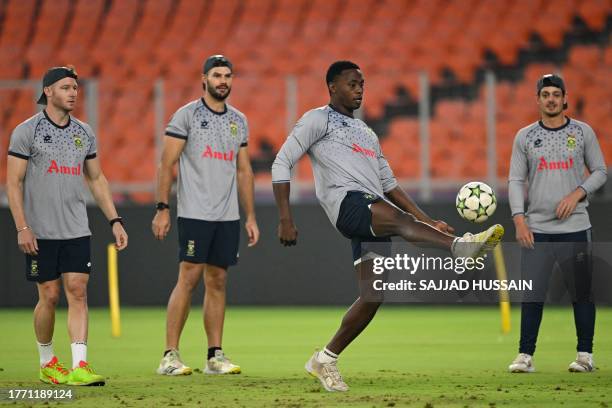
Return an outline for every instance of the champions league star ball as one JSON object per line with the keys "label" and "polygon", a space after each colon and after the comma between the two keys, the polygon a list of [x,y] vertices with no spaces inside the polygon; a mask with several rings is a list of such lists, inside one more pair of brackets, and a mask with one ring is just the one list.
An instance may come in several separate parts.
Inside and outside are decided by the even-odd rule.
{"label": "champions league star ball", "polygon": [[461,217],[471,222],[477,223],[481,223],[487,220],[495,212],[497,205],[496,197],[490,186],[482,182],[474,181],[466,184],[460,189],[456,199],[456,208]]}

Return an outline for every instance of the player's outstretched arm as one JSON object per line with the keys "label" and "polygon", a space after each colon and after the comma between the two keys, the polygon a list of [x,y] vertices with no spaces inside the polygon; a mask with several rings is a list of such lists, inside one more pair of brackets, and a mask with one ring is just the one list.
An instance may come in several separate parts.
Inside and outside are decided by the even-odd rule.
{"label": "player's outstretched arm", "polygon": [[[98,157],[85,160],[85,178],[94,198],[106,217],[109,221],[115,219],[119,218],[113,202],[109,184],[102,171]],[[128,237],[121,222],[114,222],[112,226],[113,235],[114,235],[117,249],[122,250],[126,248],[128,244]]]}
{"label": "player's outstretched arm", "polygon": [[[179,158],[183,150],[187,140],[171,136],[164,137],[164,138],[164,144],[160,162],[158,168],[157,193],[157,202],[169,204],[169,200],[170,192],[173,180],[173,169]],[[171,225],[170,218],[170,208],[161,210],[157,210],[152,222],[152,232],[156,239],[163,240],[168,233]]]}
{"label": "player's outstretched arm", "polygon": [[249,239],[248,246],[254,246],[258,242],[260,234],[256,220],[254,201],[254,177],[248,153],[248,147],[244,146],[239,149],[237,160],[237,179],[240,202],[246,215],[245,228]]}
{"label": "player's outstretched arm", "polygon": [[452,234],[454,232],[454,228],[448,225],[446,222],[438,220],[434,220],[425,213],[398,184],[395,188],[385,193],[386,197],[393,203],[401,209],[413,215],[417,220],[425,223],[443,232]]}
{"label": "player's outstretched arm", "polygon": [[9,155],[7,166],[7,192],[10,210],[11,210],[17,231],[17,237],[19,248],[25,253],[31,255],[37,255],[38,247],[36,238],[33,232],[28,225],[23,208],[23,184],[26,173],[28,160]]}

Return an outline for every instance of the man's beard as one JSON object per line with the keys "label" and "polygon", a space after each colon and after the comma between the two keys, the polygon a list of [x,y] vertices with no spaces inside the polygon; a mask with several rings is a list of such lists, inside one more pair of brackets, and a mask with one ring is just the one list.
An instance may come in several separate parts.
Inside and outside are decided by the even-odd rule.
{"label": "man's beard", "polygon": [[227,92],[223,95],[219,94],[216,89],[208,84],[206,84],[206,89],[210,96],[219,101],[224,101],[230,95],[231,91],[231,87],[227,87]]}

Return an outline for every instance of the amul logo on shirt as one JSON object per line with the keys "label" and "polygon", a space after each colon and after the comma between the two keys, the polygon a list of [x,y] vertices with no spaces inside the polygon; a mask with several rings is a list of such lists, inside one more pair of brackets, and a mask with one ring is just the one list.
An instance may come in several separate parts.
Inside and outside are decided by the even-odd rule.
{"label": "amul logo on shirt", "polygon": [[559,170],[566,171],[572,169],[574,165],[574,162],[572,157],[565,161],[547,161],[544,157],[540,157],[537,169],[538,171],[549,170]]}
{"label": "amul logo on shirt", "polygon": [[233,161],[234,157],[234,151],[233,149],[228,152],[217,151],[213,150],[211,146],[207,144],[207,146],[203,153],[201,157],[204,158],[209,158],[218,160],[229,161]]}
{"label": "amul logo on shirt", "polygon": [[358,153],[362,154],[368,157],[376,157],[376,152],[370,149],[365,148],[353,142],[352,147],[352,151]]}
{"label": "amul logo on shirt", "polygon": [[59,165],[55,160],[51,160],[51,163],[47,170],[47,173],[54,174],[70,175],[81,176],[81,165],[73,166],[69,166]]}

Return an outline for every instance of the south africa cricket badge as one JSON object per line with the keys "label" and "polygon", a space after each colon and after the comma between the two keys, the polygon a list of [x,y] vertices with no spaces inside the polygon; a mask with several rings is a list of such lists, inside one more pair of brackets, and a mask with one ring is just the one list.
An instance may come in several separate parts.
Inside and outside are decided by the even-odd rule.
{"label": "south africa cricket badge", "polygon": [[234,122],[230,122],[230,132],[233,137],[236,137],[238,133],[238,127],[236,123]]}
{"label": "south africa cricket badge", "polygon": [[39,272],[38,271],[38,264],[36,260],[32,260],[30,270],[30,276],[34,277],[38,276]]}
{"label": "south africa cricket badge", "polygon": [[568,150],[571,151],[575,150],[576,146],[576,137],[572,134],[568,134],[567,138],[567,142],[566,145]]}
{"label": "south africa cricket badge", "polygon": [[191,257],[195,256],[195,241],[193,240],[188,240],[187,245],[187,247],[186,256],[190,256]]}
{"label": "south africa cricket badge", "polygon": [[83,147],[83,143],[82,138],[78,135],[74,134],[76,135],[73,135],[73,140],[76,147],[76,148],[80,149]]}

